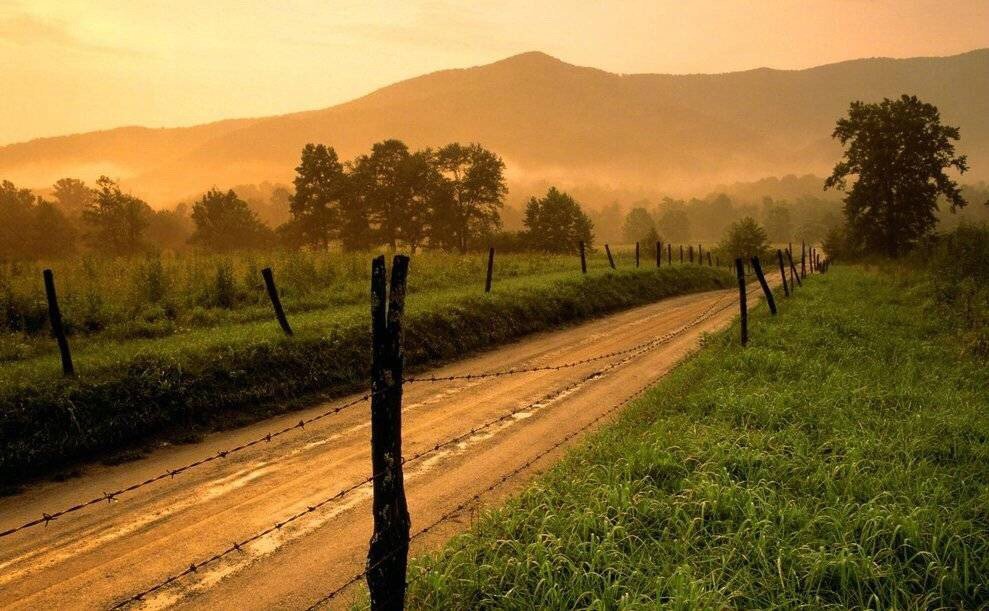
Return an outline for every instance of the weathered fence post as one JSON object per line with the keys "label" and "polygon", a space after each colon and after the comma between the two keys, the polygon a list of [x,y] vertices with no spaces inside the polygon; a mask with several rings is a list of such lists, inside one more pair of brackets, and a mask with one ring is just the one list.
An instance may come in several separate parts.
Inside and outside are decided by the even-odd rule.
{"label": "weathered fence post", "polygon": [[489,247],[489,252],[485,285],[485,293],[491,293],[493,274],[493,267],[494,261],[495,251],[494,247]]}
{"label": "weathered fence post", "polygon": [[587,273],[586,255],[585,248],[585,244],[582,240],[579,243],[579,249],[581,268],[582,273],[585,274]]}
{"label": "weathered fence post", "polygon": [[667,254],[668,264],[672,266],[672,245],[668,243],[667,246]]}
{"label": "weathered fence post", "polygon": [[703,265],[703,256],[702,245],[698,243],[697,257],[697,261],[699,265]]}
{"label": "weathered fence post", "polygon": [[373,487],[373,533],[368,550],[366,579],[368,585],[371,609],[378,611],[404,609],[410,523],[404,487],[401,418],[403,362],[403,340],[402,323],[409,258],[401,255],[393,257],[390,291],[386,292],[386,272],[384,255],[372,261],[372,357],[371,444]]}
{"label": "weathered fence post", "polygon": [[805,244],[806,243],[802,242],[801,263],[801,268],[800,270],[802,278],[806,278],[806,249]]}
{"label": "weathered fence post", "polygon": [[635,244],[635,266],[637,269],[640,265],[640,243],[637,241]]}
{"label": "weathered fence post", "polygon": [[273,276],[271,268],[263,268],[261,272],[265,285],[267,293],[271,302],[278,322],[285,335],[292,336],[293,332],[288,322],[280,300]]}
{"label": "weathered fence post", "polygon": [[656,266],[657,268],[661,267],[662,251],[662,244],[659,240],[656,243]]}
{"label": "weathered fence post", "polygon": [[609,264],[612,269],[616,269],[616,266],[609,246],[606,242],[605,247],[606,253],[608,258]]}
{"label": "weathered fence post", "polygon": [[[802,283],[800,275],[797,270],[794,261],[791,251],[787,251],[787,255],[791,272],[791,286],[802,286]],[[797,284],[793,285],[794,280]]]}
{"label": "weathered fence post", "polygon": [[771,314],[776,316],[777,312],[777,309],[774,297],[764,275],[759,258],[757,256],[751,258],[752,267],[765,295]]}
{"label": "weathered fence post", "polygon": [[784,290],[784,294],[787,298],[790,295],[784,263],[782,251],[783,250],[777,249],[779,268],[781,275],[782,282]]}
{"label": "weathered fence post", "polygon": [[748,336],[747,327],[747,300],[744,265],[741,258],[735,258],[735,266],[739,289],[740,325],[740,335],[741,343],[744,347],[747,343]]}
{"label": "weathered fence post", "polygon": [[711,252],[709,251],[706,253],[708,266],[711,267],[712,265],[712,259]]}
{"label": "weathered fence post", "polygon": [[53,334],[57,342],[61,358],[62,369],[65,376],[73,376],[75,372],[67,339],[65,333],[58,303],[52,269],[44,269],[43,275],[50,322]]}
{"label": "weathered fence post", "polygon": [[689,257],[688,259],[689,263],[693,264],[694,260],[694,252],[693,245],[689,245],[688,248],[688,253]]}

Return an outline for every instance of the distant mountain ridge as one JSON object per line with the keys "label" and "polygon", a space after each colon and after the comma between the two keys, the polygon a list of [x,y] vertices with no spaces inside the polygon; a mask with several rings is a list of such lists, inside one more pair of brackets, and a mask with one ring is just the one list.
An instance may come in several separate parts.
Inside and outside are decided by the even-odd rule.
{"label": "distant mountain ridge", "polygon": [[969,154],[972,181],[989,177],[989,48],[948,57],[897,59],[859,59],[802,70],[757,69],[723,74],[617,74],[568,64],[540,52],[526,53],[478,67],[440,71],[392,84],[357,99],[324,109],[263,118],[229,120],[191,127],[155,129],[132,127],[43,139],[0,147],[0,177],[24,186],[45,187],[64,175],[91,181],[101,172],[120,178],[127,187],[157,203],[189,197],[212,186],[290,180],[303,144],[318,141],[334,146],[345,160],[365,151],[374,141],[396,137],[415,147],[442,145],[451,141],[478,141],[505,157],[512,180],[539,179],[644,185],[674,192],[772,175],[828,173],[840,150],[830,137],[835,121],[854,99],[873,101],[910,92],[940,107],[945,122],[961,127],[960,153]]}

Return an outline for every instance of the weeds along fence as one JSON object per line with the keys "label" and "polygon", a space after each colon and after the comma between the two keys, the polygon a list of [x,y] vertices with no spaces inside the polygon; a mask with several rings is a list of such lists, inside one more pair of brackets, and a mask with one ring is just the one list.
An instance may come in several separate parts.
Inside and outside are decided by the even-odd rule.
{"label": "weeds along fence", "polygon": [[[370,388],[360,396],[299,420],[296,424],[272,431],[249,441],[216,452],[148,478],[52,512],[0,532],[0,539],[31,528],[48,526],[64,516],[121,499],[157,483],[174,478],[304,429],[308,425],[369,402],[371,415],[371,474],[342,488],[207,557],[188,562],[186,568],[116,602],[113,608],[123,608],[138,602],[231,555],[242,553],[246,546],[299,521],[365,487],[371,486],[373,530],[364,569],[349,577],[312,603],[310,610],[336,599],[348,588],[364,579],[367,583],[372,610],[402,609],[409,582],[423,576],[407,576],[409,544],[460,514],[473,503],[623,407],[646,387],[612,406],[580,428],[559,439],[422,528],[412,531],[404,484],[404,467],[422,460],[526,412],[547,399],[565,394],[583,383],[584,378],[409,455],[402,452],[402,399],[405,385],[482,379],[577,367],[595,362],[608,361],[589,375],[596,377],[613,370],[680,336],[701,323],[733,306],[734,299],[718,298],[694,318],[668,333],[642,341],[630,347],[563,363],[443,376],[404,376],[403,327],[409,265],[408,256],[394,256],[389,280],[383,255],[372,261],[371,286],[372,371]],[[751,274],[740,258],[733,261],[738,281],[742,344],[748,343],[748,280],[755,277],[772,313],[776,315],[777,305],[758,257],[750,259]],[[785,296],[793,295],[793,280],[801,282],[790,250],[786,250],[787,267],[782,249],[775,252]],[[293,333],[281,307],[272,271],[268,269],[262,271],[273,309],[285,335]],[[808,265],[809,272],[827,272],[830,261],[814,253]],[[491,291],[494,249],[489,250],[485,290]],[[53,327],[58,314],[57,295],[52,281],[51,304]],[[660,266],[665,245],[656,242],[656,265]],[[665,246],[668,263],[671,244]],[[577,251],[584,255],[583,244]],[[712,264],[709,252],[706,262]]]}

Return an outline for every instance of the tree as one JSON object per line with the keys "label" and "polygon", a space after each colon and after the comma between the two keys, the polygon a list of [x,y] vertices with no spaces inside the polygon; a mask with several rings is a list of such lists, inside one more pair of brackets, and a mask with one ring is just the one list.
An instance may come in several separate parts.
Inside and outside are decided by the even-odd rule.
{"label": "tree", "polygon": [[622,231],[625,241],[630,242],[655,242],[657,233],[654,220],[645,208],[637,207],[629,211],[625,218]]}
{"label": "tree", "polygon": [[593,245],[593,225],[578,203],[569,195],[551,186],[546,196],[540,199],[530,198],[525,211],[525,240],[531,248],[549,252],[577,252],[579,242],[583,241],[588,249]]}
{"label": "tree", "polygon": [[763,209],[762,214],[765,227],[770,240],[774,242],[785,242],[791,239],[793,235],[790,210],[785,201],[775,201],[770,197],[767,196],[763,198]]}
{"label": "tree", "polygon": [[458,143],[452,143],[438,150],[435,157],[436,167],[448,182],[452,198],[451,205],[435,223],[437,241],[454,246],[464,253],[478,238],[490,234],[500,227],[499,210],[502,206],[507,189],[504,177],[505,164],[500,157],[476,143],[465,146]]}
{"label": "tree", "polygon": [[29,258],[31,254],[31,238],[28,228],[32,223],[34,196],[30,190],[18,188],[10,181],[4,180],[0,185],[0,258],[7,260]]}
{"label": "tree", "polygon": [[718,248],[725,257],[730,259],[741,258],[746,261],[755,256],[765,259],[769,252],[769,243],[766,231],[751,217],[746,217],[732,224],[728,229]]}
{"label": "tree", "polygon": [[97,180],[94,198],[83,212],[83,219],[91,228],[89,238],[94,249],[113,255],[129,255],[140,251],[144,246],[143,235],[152,211],[147,203],[131,195],[122,193],[116,182],[104,175]]}
{"label": "tree", "polygon": [[289,202],[292,219],[289,223],[293,225],[288,231],[296,236],[300,244],[327,249],[331,239],[339,233],[341,200],[346,196],[347,180],[334,148],[319,144],[309,143],[303,148],[300,164],[296,169],[297,174],[293,182],[296,191],[291,197]]}
{"label": "tree", "polygon": [[256,215],[245,201],[241,200],[232,189],[224,193],[214,189],[207,192],[193,205],[192,219],[195,224],[195,230],[190,239],[191,243],[213,252],[226,252],[243,249],[262,248],[270,246],[273,240],[273,235],[270,229],[258,220]]}
{"label": "tree", "polygon": [[657,227],[661,235],[666,239],[672,242],[684,242],[690,239],[691,235],[691,228],[689,218],[684,207],[683,202],[678,202],[668,198],[664,198],[659,218],[657,222]]}
{"label": "tree", "polygon": [[904,95],[896,100],[884,99],[881,103],[869,104],[859,101],[851,102],[848,116],[838,120],[832,137],[840,141],[845,148],[843,157],[825,183],[825,189],[834,188],[846,190],[848,177],[854,176],[856,180],[844,199],[844,209],[850,242],[871,251],[879,251],[895,258],[932,233],[937,222],[938,196],[944,196],[953,212],[966,205],[957,184],[946,175],[945,170],[952,168],[963,174],[968,168],[965,156],[956,156],[953,141],[959,139],[959,128],[942,125],[938,108],[913,96]]}
{"label": "tree", "polygon": [[93,190],[86,186],[82,180],[71,178],[61,178],[54,184],[52,193],[56,204],[64,213],[72,217],[80,217],[92,201],[94,194]]}

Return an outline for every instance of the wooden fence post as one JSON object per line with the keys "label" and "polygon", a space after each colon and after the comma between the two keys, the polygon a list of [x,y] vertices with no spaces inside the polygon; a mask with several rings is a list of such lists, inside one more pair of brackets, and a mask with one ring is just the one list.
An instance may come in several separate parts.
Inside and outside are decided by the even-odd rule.
{"label": "wooden fence post", "polygon": [[752,267],[762,288],[772,315],[777,315],[777,309],[774,296],[767,282],[763,272],[759,258],[757,256],[751,258]]}
{"label": "wooden fence post", "polygon": [[43,269],[44,284],[48,306],[49,318],[53,334],[58,344],[64,376],[73,376],[75,372],[67,339],[65,333],[58,303],[52,269]]}
{"label": "wooden fence post", "polygon": [[582,273],[585,274],[587,273],[587,269],[585,248],[585,244],[582,240],[579,243],[579,249],[581,268]]}
{"label": "wooden fence post", "polygon": [[493,268],[495,253],[494,247],[489,247],[489,253],[485,285],[485,293],[491,293],[493,274]]}
{"label": "wooden fence post", "polygon": [[741,258],[735,258],[735,264],[736,274],[738,282],[739,290],[740,324],[740,334],[741,343],[744,347],[747,343],[748,336],[747,323],[747,301],[745,275],[745,269]]}
{"label": "wooden fence post", "polygon": [[708,266],[711,267],[712,265],[712,259],[711,252],[709,251],[706,253]]}
{"label": "wooden fence post", "polygon": [[[802,286],[802,283],[800,275],[797,270],[793,259],[792,252],[788,251],[787,255],[791,272],[791,287],[796,286]],[[797,284],[793,285],[794,280]]]}
{"label": "wooden fence post", "polygon": [[612,269],[616,269],[616,266],[611,252],[608,244],[606,242],[605,247],[606,253],[608,258],[609,264]]}
{"label": "wooden fence post", "polygon": [[640,265],[640,243],[637,241],[635,244],[635,266],[637,269]]}
{"label": "wooden fence post", "polygon": [[672,245],[668,243],[667,246],[667,254],[668,264],[672,266]]}
{"label": "wooden fence post", "polygon": [[805,244],[803,241],[802,243],[801,262],[801,266],[800,270],[802,278],[806,278],[806,249]]}
{"label": "wooden fence post", "polygon": [[662,251],[662,244],[659,240],[656,243],[656,266],[657,268],[661,267]]}
{"label": "wooden fence post", "polygon": [[680,264],[684,264],[684,250],[683,245],[680,245],[679,248],[680,260]]}
{"label": "wooden fence post", "polygon": [[373,481],[373,533],[368,550],[366,579],[368,585],[371,609],[378,611],[404,609],[410,524],[404,485],[402,462],[402,413],[403,338],[402,323],[409,257],[397,255],[393,259],[390,291],[386,293],[386,272],[384,255],[372,261],[372,346],[371,449]]}
{"label": "wooden fence post", "polygon": [[693,264],[694,260],[694,252],[693,245],[689,245],[688,247],[689,263]]}
{"label": "wooden fence post", "polygon": [[703,265],[703,256],[702,245],[698,243],[697,257],[697,261],[699,265]]}
{"label": "wooden fence post", "polygon": [[781,249],[777,249],[777,253],[780,272],[785,296],[789,297],[790,294],[787,280],[786,271],[784,264],[783,255]]}
{"label": "wooden fence post", "polygon": [[269,299],[271,303],[278,322],[285,335],[292,336],[293,332],[288,322],[280,300],[274,280],[271,268],[263,268],[261,272]]}

